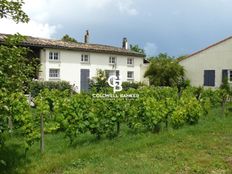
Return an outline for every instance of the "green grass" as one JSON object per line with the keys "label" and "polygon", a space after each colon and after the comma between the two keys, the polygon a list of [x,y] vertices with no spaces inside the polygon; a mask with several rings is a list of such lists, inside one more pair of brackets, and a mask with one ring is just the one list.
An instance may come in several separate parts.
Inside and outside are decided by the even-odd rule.
{"label": "green grass", "polygon": [[225,117],[221,117],[220,109],[215,109],[205,118],[201,119],[199,124],[194,126],[187,126],[177,130],[164,131],[158,134],[147,133],[137,134],[131,134],[125,127],[120,136],[112,140],[103,139],[98,141],[92,135],[83,135],[77,138],[75,144],[70,147],[67,139],[65,139],[63,134],[46,135],[45,155],[40,155],[39,150],[39,143],[35,143],[28,153],[26,159],[23,153],[23,149],[20,145],[20,138],[14,138],[6,143],[8,148],[0,153],[7,162],[7,166],[1,168],[0,173],[13,173],[44,174],[48,173],[57,174],[73,174],[78,173],[83,174],[87,173],[94,174],[100,174],[104,173],[109,174],[147,174],[190,174],[194,173],[201,174],[232,174],[232,113]]}

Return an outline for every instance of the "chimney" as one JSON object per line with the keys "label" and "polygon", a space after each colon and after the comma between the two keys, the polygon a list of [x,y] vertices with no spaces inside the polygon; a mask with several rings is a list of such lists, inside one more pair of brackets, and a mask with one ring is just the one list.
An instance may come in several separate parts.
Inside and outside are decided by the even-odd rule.
{"label": "chimney", "polygon": [[90,31],[86,30],[86,33],[84,37],[84,43],[88,44],[89,42],[89,32]]}
{"label": "chimney", "polygon": [[122,48],[127,49],[128,49],[128,43],[127,38],[123,38],[122,47]]}

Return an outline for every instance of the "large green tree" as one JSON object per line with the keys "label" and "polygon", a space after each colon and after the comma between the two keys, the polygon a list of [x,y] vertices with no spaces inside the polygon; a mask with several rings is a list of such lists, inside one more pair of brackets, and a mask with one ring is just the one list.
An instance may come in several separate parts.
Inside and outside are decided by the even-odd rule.
{"label": "large green tree", "polygon": [[[13,123],[23,123],[19,129],[23,129],[22,133],[30,133],[31,127],[30,121],[25,121],[30,119],[29,113],[27,112],[27,108],[29,111],[29,106],[25,97],[24,94],[28,85],[33,78],[33,74],[38,67],[34,66],[34,59],[28,60],[27,56],[29,52],[29,49],[20,46],[20,42],[27,38],[17,34],[16,35],[5,37],[5,43],[0,45],[0,148],[4,142],[4,138],[9,136],[5,136],[9,131],[12,132],[13,128],[17,129],[17,125],[13,126]],[[0,0],[0,20],[4,18],[11,19],[17,23],[22,22],[24,23],[29,21],[29,17],[22,11],[23,0],[16,0],[12,1],[6,0]],[[5,162],[0,159],[0,164]]]}
{"label": "large green tree", "polygon": [[155,57],[152,57],[150,63],[150,64],[146,72],[145,73],[144,77],[148,77],[151,85],[158,86],[176,86],[183,80],[184,74],[184,68],[180,65],[178,63],[174,58],[169,56],[166,54],[165,54],[162,53]]}

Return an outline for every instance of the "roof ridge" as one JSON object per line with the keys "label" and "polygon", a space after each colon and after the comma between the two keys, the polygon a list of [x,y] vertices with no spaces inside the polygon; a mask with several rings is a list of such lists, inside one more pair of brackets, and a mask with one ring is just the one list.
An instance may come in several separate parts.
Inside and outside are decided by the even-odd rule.
{"label": "roof ridge", "polygon": [[222,43],[226,42],[228,40],[232,39],[232,36],[230,36],[226,38],[213,44],[212,44],[205,48],[195,52],[187,56],[181,60],[178,62],[180,62],[193,56],[205,51]]}
{"label": "roof ridge", "polygon": [[[141,53],[136,52],[132,50],[128,50],[123,48],[109,45],[97,44],[92,44],[79,42],[75,43],[76,42],[70,42],[54,39],[43,38],[30,36],[26,36],[27,38],[22,44],[29,46],[45,47],[50,48],[48,47],[55,48],[65,49],[80,50],[92,52],[101,52],[121,55],[119,54],[125,55],[139,57],[145,57],[145,55]],[[4,36],[13,35],[11,34],[6,34],[0,33],[0,36]],[[3,43],[3,38],[2,41]],[[1,37],[0,39],[1,41]]]}

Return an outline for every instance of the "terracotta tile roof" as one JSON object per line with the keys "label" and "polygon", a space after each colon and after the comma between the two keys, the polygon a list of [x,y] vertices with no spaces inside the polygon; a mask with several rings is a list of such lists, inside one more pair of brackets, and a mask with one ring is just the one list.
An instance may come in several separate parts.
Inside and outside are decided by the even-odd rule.
{"label": "terracotta tile roof", "polygon": [[211,45],[201,50],[191,54],[192,55],[189,55],[185,57],[180,60],[177,61],[180,62],[186,59],[198,54],[207,50],[218,45],[227,41],[228,40],[232,39],[232,35],[231,37],[229,37],[225,39]]}
{"label": "terracotta tile roof", "polygon": [[[22,46],[36,47],[43,48],[49,48],[58,49],[71,50],[82,51],[86,52],[103,53],[107,53],[111,54],[122,55],[138,57],[145,57],[145,55],[143,54],[117,47],[105,45],[97,44],[93,44],[77,43],[67,42],[59,40],[48,39],[32,37],[28,35],[26,41],[22,42]],[[1,34],[0,32],[0,43],[2,43],[4,42],[4,38],[9,35],[7,34]]]}

